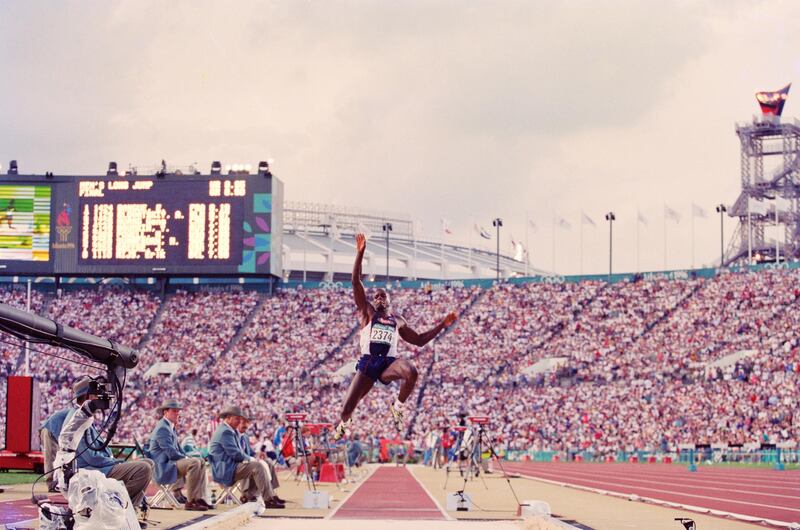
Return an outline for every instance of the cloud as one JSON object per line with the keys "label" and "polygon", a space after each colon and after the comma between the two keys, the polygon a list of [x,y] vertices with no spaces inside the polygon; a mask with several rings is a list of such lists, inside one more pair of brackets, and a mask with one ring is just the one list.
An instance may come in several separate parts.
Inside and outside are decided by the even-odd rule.
{"label": "cloud", "polygon": [[[108,160],[147,166],[164,159],[177,165],[246,162],[272,157],[289,199],[339,203],[402,211],[434,228],[442,216],[450,218],[457,233],[467,234],[474,218],[506,217],[509,229],[521,234],[526,210],[546,220],[552,211],[603,210],[684,198],[697,186],[697,202],[736,192],[738,153],[731,122],[746,119],[756,110],[750,96],[756,89],[781,87],[798,68],[790,51],[800,44],[786,21],[799,11],[790,1],[765,9],[751,2],[537,2],[491,1],[328,2],[288,1],[278,2],[6,2],[0,8],[0,60],[8,77],[0,89],[0,121],[0,160],[19,158],[23,171],[102,173]],[[631,268],[633,249],[625,214],[620,216],[620,259]],[[586,252],[586,271],[603,267],[603,238],[594,238],[598,248]],[[560,262],[574,262],[577,252],[570,241]],[[657,263],[661,244],[647,251]]]}

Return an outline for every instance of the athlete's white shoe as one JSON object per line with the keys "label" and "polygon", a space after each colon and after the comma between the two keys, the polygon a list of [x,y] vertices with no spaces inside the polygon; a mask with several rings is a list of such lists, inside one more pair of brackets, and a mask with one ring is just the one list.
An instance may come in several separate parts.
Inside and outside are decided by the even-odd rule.
{"label": "athlete's white shoe", "polygon": [[352,418],[346,422],[340,421],[336,428],[334,432],[333,440],[336,441],[340,440],[346,433],[346,429],[352,424]]}
{"label": "athlete's white shoe", "polygon": [[390,409],[395,426],[398,432],[402,433],[404,426],[404,413],[402,409],[395,407],[394,403],[390,404]]}

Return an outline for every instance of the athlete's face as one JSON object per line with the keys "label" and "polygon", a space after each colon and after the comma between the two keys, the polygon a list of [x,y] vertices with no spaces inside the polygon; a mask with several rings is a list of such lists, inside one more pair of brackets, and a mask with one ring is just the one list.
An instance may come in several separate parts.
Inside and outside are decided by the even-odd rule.
{"label": "athlete's face", "polygon": [[388,293],[382,289],[378,289],[375,293],[373,300],[373,304],[376,310],[380,312],[384,312],[387,311],[390,305],[390,301]]}

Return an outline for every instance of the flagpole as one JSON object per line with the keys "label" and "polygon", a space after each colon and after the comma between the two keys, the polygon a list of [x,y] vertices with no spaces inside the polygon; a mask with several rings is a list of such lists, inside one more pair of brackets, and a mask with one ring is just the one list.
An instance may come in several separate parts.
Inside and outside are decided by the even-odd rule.
{"label": "flagpole", "polygon": [[583,275],[583,218],[583,211],[581,208],[580,229],[580,257],[579,255],[580,262],[579,267],[580,275]]}
{"label": "flagpole", "polygon": [[552,232],[552,274],[556,273],[555,266],[556,268],[556,230],[555,226],[556,220],[556,216],[555,212],[553,213]]}
{"label": "flagpole", "polygon": [[303,282],[307,282],[307,275],[306,252],[306,244],[308,240],[308,226],[307,222],[304,226],[304,232],[305,240],[303,244]]}
{"label": "flagpole", "polygon": [[640,214],[638,206],[637,207],[636,230],[636,273],[640,272],[640,263],[639,259],[640,255],[640,233],[639,235],[641,222],[640,219]]}
{"label": "flagpole", "polygon": [[666,214],[666,205],[664,205],[663,220],[663,270],[666,271],[667,269],[667,245]]}
{"label": "flagpole", "polygon": [[[470,230],[469,233],[468,240],[468,244],[469,248],[468,251],[468,267],[473,277],[475,276],[474,271],[472,271],[471,255],[472,251],[472,230]],[[475,224],[474,219],[473,220],[473,224]],[[473,229],[474,231],[474,226]]]}
{"label": "flagpole", "polygon": [[695,243],[694,245],[695,237],[695,206],[692,202],[691,209],[691,269],[694,270],[695,266]]}
{"label": "flagpole", "polygon": [[526,242],[525,253],[525,257],[526,261],[525,266],[525,276],[528,277],[529,275],[529,264],[530,260],[529,258],[530,250],[529,252],[530,247],[529,242],[529,224],[528,213],[526,210],[525,215],[525,238]]}

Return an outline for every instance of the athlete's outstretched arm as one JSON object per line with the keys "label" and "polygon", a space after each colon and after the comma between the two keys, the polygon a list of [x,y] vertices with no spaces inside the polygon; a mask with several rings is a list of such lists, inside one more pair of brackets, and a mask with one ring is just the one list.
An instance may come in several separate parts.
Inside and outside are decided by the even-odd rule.
{"label": "athlete's outstretched arm", "polygon": [[438,335],[442,331],[450,326],[455,322],[457,318],[456,314],[451,312],[439,324],[427,331],[422,333],[418,333],[411,328],[407,324],[399,328],[399,335],[408,343],[421,347],[425,345]]}
{"label": "athlete's outstretched arm", "polygon": [[371,305],[367,300],[363,285],[361,281],[362,269],[362,261],[366,246],[366,239],[365,235],[361,233],[356,233],[356,257],[352,273],[352,282],[355,302],[359,312],[362,325],[370,320],[371,316],[370,313]]}

